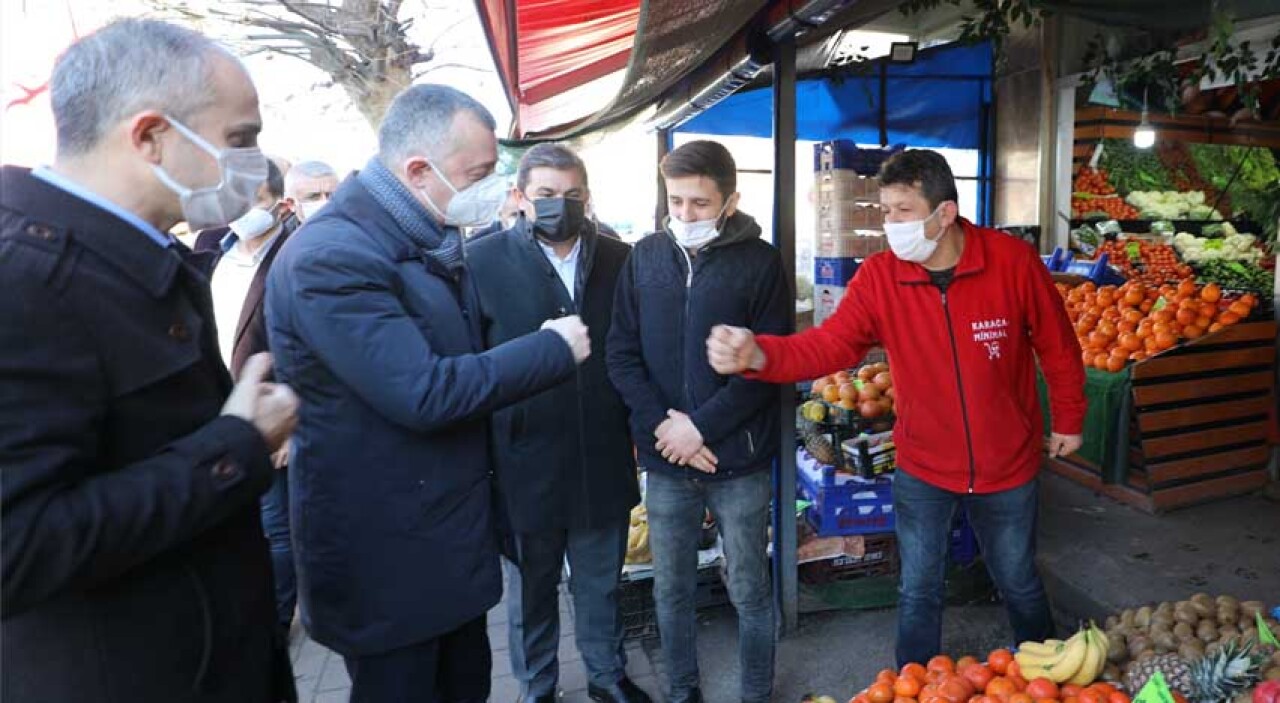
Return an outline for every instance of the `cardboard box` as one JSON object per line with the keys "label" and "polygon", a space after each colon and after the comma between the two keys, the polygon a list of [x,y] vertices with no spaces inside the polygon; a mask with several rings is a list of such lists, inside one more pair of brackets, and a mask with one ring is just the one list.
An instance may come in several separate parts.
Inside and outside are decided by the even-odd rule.
{"label": "cardboard box", "polygon": [[815,257],[828,258],[865,258],[888,249],[887,241],[883,234],[870,230],[853,230],[851,231],[820,231],[815,241],[814,252]]}
{"label": "cardboard box", "polygon": [[846,201],[836,201],[825,203],[819,203],[814,210],[818,231],[865,230],[883,230],[884,217],[882,208],[877,204],[870,204]]}

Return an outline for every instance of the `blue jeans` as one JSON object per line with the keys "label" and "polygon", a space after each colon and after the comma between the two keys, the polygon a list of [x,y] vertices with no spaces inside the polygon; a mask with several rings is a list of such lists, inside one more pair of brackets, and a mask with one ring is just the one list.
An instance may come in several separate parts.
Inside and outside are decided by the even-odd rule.
{"label": "blue jeans", "polygon": [[896,473],[893,487],[896,527],[901,563],[901,576],[896,654],[898,666],[911,662],[926,662],[941,651],[942,614],[945,596],[945,576],[950,529],[957,505],[963,505],[978,539],[990,575],[1003,597],[1016,641],[1041,641],[1053,636],[1054,625],[1048,601],[1035,562],[1035,541],[1038,501],[1038,479],[1019,487],[991,494],[952,493],[930,485],[901,470]]}
{"label": "blue jeans", "polygon": [[575,639],[591,684],[600,687],[609,687],[619,682],[625,674],[626,659],[623,650],[623,632],[618,600],[621,571],[625,557],[629,520],[624,514],[617,525],[605,528],[559,530],[514,536],[518,564],[503,559],[507,580],[507,599],[512,675],[521,683],[522,697],[533,698],[554,694],[558,680],[559,614],[558,587],[566,552],[570,567],[570,588],[575,614]]}
{"label": "blue jeans", "polygon": [[699,686],[696,641],[697,548],[706,508],[716,519],[724,544],[729,595],[739,617],[739,653],[742,702],[759,703],[769,701],[773,684],[775,631],[770,570],[766,552],[772,482],[770,472],[764,471],[726,480],[705,481],[677,478],[651,471],[647,475],[646,503],[650,528],[650,543],[654,565],[654,599],[661,642],[669,679],[668,703],[684,703]]}
{"label": "blue jeans", "polygon": [[287,632],[291,625],[297,601],[296,577],[292,550],[289,511],[288,469],[276,470],[271,488],[260,498],[261,520],[271,553],[277,612],[277,625]]}

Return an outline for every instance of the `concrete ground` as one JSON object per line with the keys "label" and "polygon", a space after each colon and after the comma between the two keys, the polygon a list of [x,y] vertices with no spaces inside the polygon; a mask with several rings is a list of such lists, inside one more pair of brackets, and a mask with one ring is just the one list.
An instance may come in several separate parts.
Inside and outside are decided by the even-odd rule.
{"label": "concrete ground", "polygon": [[[1040,524],[1040,561],[1046,584],[1064,627],[1081,618],[1101,618],[1121,608],[1168,599],[1182,599],[1198,591],[1276,603],[1280,588],[1280,562],[1275,558],[1280,541],[1280,503],[1258,494],[1184,509],[1161,516],[1146,515],[1046,472],[1043,479]],[[807,693],[830,695],[842,702],[871,681],[878,670],[892,664],[895,610],[862,612],[841,611],[802,616],[798,630],[778,644],[774,701],[796,703]],[[737,699],[736,619],[730,607],[705,610],[700,616],[699,657],[705,700],[709,703],[731,703]],[[341,659],[299,633],[293,648],[295,671],[303,703],[346,703],[351,686]],[[1011,643],[1006,617],[998,604],[948,608],[944,628],[944,648],[956,654],[982,653]],[[510,674],[504,605],[490,612],[490,637],[494,655],[493,702],[515,703],[519,688]],[[566,600],[562,596],[561,701],[579,703],[587,702],[585,676],[572,638],[573,626]],[[629,675],[660,702],[665,668],[657,640],[628,643]]]}

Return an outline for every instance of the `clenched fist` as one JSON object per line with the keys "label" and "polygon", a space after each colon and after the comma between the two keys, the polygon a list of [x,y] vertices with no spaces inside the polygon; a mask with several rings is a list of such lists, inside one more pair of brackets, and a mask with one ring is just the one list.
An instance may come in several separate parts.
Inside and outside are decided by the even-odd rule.
{"label": "clenched fist", "polygon": [[712,330],[707,342],[708,361],[712,368],[721,375],[739,374],[747,370],[759,371],[764,367],[766,359],[764,354],[757,344],[753,333],[749,329],[724,325],[716,325]]}
{"label": "clenched fist", "polygon": [[580,364],[591,355],[591,345],[587,327],[578,315],[573,315],[549,320],[543,323],[541,329],[555,331],[568,344],[576,362]]}
{"label": "clenched fist", "polygon": [[249,358],[242,368],[239,379],[222,409],[222,414],[237,416],[253,424],[263,436],[269,450],[274,452],[283,445],[296,426],[299,402],[292,390],[285,384],[266,382],[266,377],[271,373],[272,357],[267,353],[260,353]]}

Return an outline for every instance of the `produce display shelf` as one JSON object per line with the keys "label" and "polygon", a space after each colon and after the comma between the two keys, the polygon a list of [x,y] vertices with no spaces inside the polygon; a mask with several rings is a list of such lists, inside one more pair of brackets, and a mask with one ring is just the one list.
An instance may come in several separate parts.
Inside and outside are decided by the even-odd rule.
{"label": "produce display shelf", "polygon": [[1267,442],[1269,422],[1276,403],[1274,374],[1277,326],[1274,320],[1240,323],[1132,366],[1131,412],[1128,418],[1130,444],[1125,482],[1114,485],[1103,482],[1101,467],[1076,455],[1048,462],[1053,472],[1151,514],[1261,489],[1270,481],[1267,466],[1271,454]]}
{"label": "produce display shelf", "polygon": [[[1204,144],[1220,144],[1280,148],[1280,127],[1272,122],[1242,121],[1232,126],[1228,118],[1190,115],[1173,116],[1151,112],[1149,119],[1151,126],[1158,130],[1161,139]],[[1076,111],[1073,155],[1075,168],[1089,161],[1099,140],[1106,138],[1130,140],[1142,119],[1142,113],[1102,107],[1089,107]]]}

